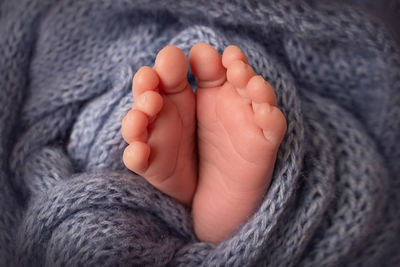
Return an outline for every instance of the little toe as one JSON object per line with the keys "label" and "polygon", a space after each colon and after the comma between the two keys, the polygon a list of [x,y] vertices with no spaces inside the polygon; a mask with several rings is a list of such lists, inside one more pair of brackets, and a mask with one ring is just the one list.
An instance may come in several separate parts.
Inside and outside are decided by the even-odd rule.
{"label": "little toe", "polygon": [[221,56],[215,48],[210,45],[206,43],[198,43],[191,48],[189,55],[189,61],[191,69],[196,79],[197,86],[200,88],[205,88],[216,87],[222,85],[226,80],[226,70],[223,66]]}
{"label": "little toe", "polygon": [[148,119],[147,115],[140,111],[131,109],[125,116],[122,121],[121,128],[122,136],[127,143],[130,144],[135,141],[146,141],[147,137],[147,133]]}
{"label": "little toe", "polygon": [[264,136],[274,147],[278,148],[281,142],[286,131],[286,120],[283,114],[280,109],[267,103],[261,103],[263,104],[258,104],[255,110],[254,117],[256,123],[262,130]]}
{"label": "little toe", "polygon": [[125,148],[123,156],[123,161],[126,167],[132,171],[140,174],[146,170],[148,166],[148,161],[150,153],[150,147],[145,143],[139,141],[135,141]]}
{"label": "little toe", "polygon": [[185,55],[182,50],[175,46],[170,45],[163,48],[158,54],[155,61],[154,69],[157,73],[160,79],[160,88],[164,93],[169,94],[173,94],[178,93],[182,91],[188,87],[187,75],[188,67],[188,63]]}
{"label": "little toe", "polygon": [[159,80],[157,73],[151,68],[147,66],[143,66],[135,73],[132,84],[133,95],[135,99],[138,95],[139,95],[148,90],[156,91],[158,90]]}

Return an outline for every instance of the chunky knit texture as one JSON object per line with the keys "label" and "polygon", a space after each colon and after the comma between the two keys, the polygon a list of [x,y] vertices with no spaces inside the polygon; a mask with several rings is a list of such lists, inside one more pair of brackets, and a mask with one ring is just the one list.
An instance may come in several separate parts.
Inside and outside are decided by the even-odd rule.
{"label": "chunky knit texture", "polygon": [[[205,266],[398,266],[400,241],[400,61],[399,50],[393,38],[381,23],[361,12],[347,7],[324,6],[321,2],[279,1],[202,1],[90,0],[84,1],[16,0],[0,2],[0,266],[156,266],[160,265]],[[199,242],[193,234],[190,211],[151,186],[140,177],[126,170],[122,162],[122,152],[125,146],[120,133],[121,120],[133,102],[130,86],[133,74],[142,65],[152,65],[158,51],[167,44],[175,44],[186,52],[199,41],[208,42],[221,51],[229,44],[236,44],[248,55],[250,63],[276,90],[279,106],[287,118],[288,130],[279,152],[272,184],[257,212],[230,238],[217,246]]]}

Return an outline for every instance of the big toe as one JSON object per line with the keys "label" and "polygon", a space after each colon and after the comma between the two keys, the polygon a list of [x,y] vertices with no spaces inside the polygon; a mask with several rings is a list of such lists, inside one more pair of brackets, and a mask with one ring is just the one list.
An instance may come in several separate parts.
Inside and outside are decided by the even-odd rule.
{"label": "big toe", "polygon": [[167,94],[178,93],[185,89],[188,83],[187,80],[188,63],[185,55],[182,50],[175,46],[170,45],[163,48],[158,54],[155,61],[154,69],[158,73],[160,80],[159,86],[162,91]]}
{"label": "big toe", "polygon": [[226,80],[226,70],[223,66],[221,56],[214,47],[206,43],[198,43],[193,46],[189,54],[189,61],[191,69],[196,78],[197,86],[202,88],[207,87],[214,87],[222,85]]}

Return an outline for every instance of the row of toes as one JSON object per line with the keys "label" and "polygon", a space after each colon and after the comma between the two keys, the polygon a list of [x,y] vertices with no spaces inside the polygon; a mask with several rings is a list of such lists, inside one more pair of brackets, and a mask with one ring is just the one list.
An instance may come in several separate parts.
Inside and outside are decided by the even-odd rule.
{"label": "row of toes", "polygon": [[[228,46],[222,56],[210,45],[206,43],[199,43],[191,48],[189,55],[189,61],[191,69],[196,78],[198,88],[207,88],[221,86],[227,81],[236,88],[239,95],[250,104],[254,112],[255,123],[262,129],[266,139],[276,137],[276,127],[280,128],[281,138],[285,130],[286,122],[283,115],[276,106],[276,97],[273,89],[261,76],[257,76],[249,64],[246,55],[236,46]],[[135,101],[133,107],[123,119],[122,128],[122,134],[125,141],[143,151],[146,156],[148,148],[144,147],[147,139],[147,127],[163,107],[163,99],[162,94],[176,94],[187,88],[187,80],[188,62],[184,53],[175,46],[167,46],[158,53],[153,69],[147,66],[140,68],[134,76],[132,86]]]}
{"label": "row of toes", "polygon": [[147,143],[148,137],[148,126],[162,109],[164,105],[164,101],[163,94],[178,94],[186,89],[188,84],[187,78],[188,64],[185,54],[180,49],[175,46],[167,46],[158,53],[153,68],[146,66],[141,67],[134,76],[132,83],[132,92],[135,101],[132,108],[125,116],[121,125],[121,130],[123,138],[130,145],[124,150],[123,160],[126,166],[130,169],[139,173],[146,171],[150,154],[150,148]]}
{"label": "row of toes", "polygon": [[134,100],[135,100],[132,108],[123,119],[122,126],[122,135],[126,142],[131,143],[135,141],[139,141],[146,142],[147,127],[161,110],[163,106],[163,96],[159,93],[170,94],[178,93],[184,90],[188,82],[186,77],[187,73],[188,65],[185,54],[180,49],[174,46],[167,46],[159,52],[156,58],[154,68],[144,66],[139,69],[134,76],[132,83],[132,89]]}
{"label": "row of toes", "polygon": [[198,87],[203,88],[221,86],[226,80],[235,87],[240,95],[256,103],[267,103],[276,107],[276,97],[273,89],[261,76],[257,76],[248,62],[246,55],[236,46],[228,46],[225,50],[222,56],[210,45],[205,43],[199,43],[192,47],[189,56],[189,60],[192,71],[194,73]]}
{"label": "row of toes", "polygon": [[[267,140],[274,146],[278,147],[283,137],[286,130],[286,119],[278,107],[276,97],[274,90],[270,84],[264,80],[262,76],[256,75],[252,67],[248,64],[248,60],[245,54],[236,46],[228,46],[223,53],[221,61],[226,73],[226,80],[233,86],[244,101],[250,105],[254,113],[254,120]],[[208,45],[208,49],[215,50],[212,46]]]}

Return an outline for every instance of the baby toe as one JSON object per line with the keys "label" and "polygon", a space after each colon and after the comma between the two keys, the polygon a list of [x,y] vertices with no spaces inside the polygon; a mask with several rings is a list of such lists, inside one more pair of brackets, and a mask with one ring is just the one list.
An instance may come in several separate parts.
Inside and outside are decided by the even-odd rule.
{"label": "baby toe", "polygon": [[137,97],[134,103],[133,108],[135,110],[139,110],[144,113],[150,118],[152,118],[158,114],[158,113],[162,108],[163,104],[163,100],[162,96],[158,93],[154,91],[145,91]]}
{"label": "baby toe", "polygon": [[150,153],[150,147],[145,143],[139,141],[135,141],[125,148],[123,156],[123,161],[126,167],[132,171],[137,173],[140,174],[144,172],[147,168],[148,166],[148,161]]}
{"label": "baby toe", "polygon": [[249,81],[255,74],[251,66],[241,60],[236,60],[232,62],[228,65],[227,72],[227,80],[235,87],[239,89],[244,89]]}
{"label": "baby toe", "polygon": [[243,63],[248,63],[248,61],[247,56],[243,53],[239,47],[232,45],[231,45],[226,48],[225,48],[224,52],[222,56],[222,63],[225,68],[229,68],[227,67],[234,61],[239,60],[245,62]]}
{"label": "baby toe", "polygon": [[188,84],[187,79],[188,63],[185,55],[182,50],[175,46],[170,45],[163,48],[158,54],[155,61],[154,69],[159,76],[160,80],[160,89],[162,89],[164,93],[176,93],[180,92],[186,88]]}
{"label": "baby toe", "polygon": [[156,72],[151,68],[147,66],[143,66],[136,72],[133,79],[132,86],[133,94],[134,98],[146,91],[150,90],[154,91],[155,89],[156,91],[159,84],[159,78]]}
{"label": "baby toe", "polygon": [[286,120],[283,114],[280,109],[267,103],[264,103],[257,105],[254,114],[254,118],[256,123],[262,130],[264,137],[269,141],[271,145],[275,146],[277,148],[281,142],[286,131]]}
{"label": "baby toe", "polygon": [[253,102],[258,103],[263,103],[265,102],[270,104],[271,105],[275,106],[277,105],[275,92],[270,84],[264,80],[262,76],[256,75],[258,76],[253,76],[249,81],[246,87],[246,91],[247,95]]}
{"label": "baby toe", "polygon": [[189,54],[189,61],[191,69],[193,73],[196,78],[197,86],[201,88],[214,87],[220,86],[225,82],[226,78],[226,71],[222,64],[221,56],[214,47],[206,43],[199,43],[193,46]]}
{"label": "baby toe", "polygon": [[135,110],[131,109],[125,116],[123,119],[121,126],[122,137],[123,137],[125,141],[129,144],[133,142],[134,141],[139,141],[137,140],[145,141],[147,138],[147,133],[148,117],[142,112],[138,110]]}

